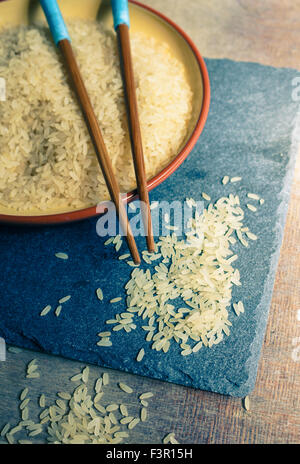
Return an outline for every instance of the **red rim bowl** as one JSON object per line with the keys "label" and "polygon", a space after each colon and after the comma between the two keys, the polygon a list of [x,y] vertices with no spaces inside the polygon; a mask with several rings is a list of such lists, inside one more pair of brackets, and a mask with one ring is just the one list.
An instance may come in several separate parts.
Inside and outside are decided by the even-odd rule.
{"label": "red rim bowl", "polygon": [[[202,79],[203,93],[203,97],[201,110],[198,119],[189,139],[179,153],[169,165],[147,182],[148,191],[150,191],[159,185],[171,175],[183,162],[191,152],[202,132],[206,122],[209,110],[210,100],[210,85],[208,73],[204,60],[194,43],[190,38],[180,27],[167,17],[159,12],[148,6],[134,0],[128,0],[133,4],[145,9],[157,16],[167,23],[185,40],[192,51],[197,61]],[[69,212],[28,216],[0,214],[0,221],[6,223],[24,225],[46,225],[67,223],[90,218],[101,215],[105,210],[104,205],[102,211],[101,204],[94,206]],[[137,197],[136,191],[132,191],[123,196],[124,202],[129,202],[133,200]]]}

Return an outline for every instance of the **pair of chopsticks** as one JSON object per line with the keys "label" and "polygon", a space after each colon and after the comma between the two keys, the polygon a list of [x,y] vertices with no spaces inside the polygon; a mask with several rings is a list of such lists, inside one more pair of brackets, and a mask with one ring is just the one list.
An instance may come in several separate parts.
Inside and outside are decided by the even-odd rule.
{"label": "pair of chopsticks", "polygon": [[[128,246],[135,264],[139,264],[141,261],[134,237],[128,219],[119,188],[97,119],[72,49],[70,36],[56,0],[39,0],[46,17],[55,43],[61,52],[85,119],[110,196],[115,205],[118,218],[123,231],[126,235]],[[118,39],[120,55],[120,60],[126,104],[129,131],[136,178],[146,236],[148,250],[153,252],[155,247],[153,237],[151,216],[145,171],[141,134],[139,122],[130,45],[129,28],[129,13],[127,0],[111,0],[114,20],[114,25]]]}

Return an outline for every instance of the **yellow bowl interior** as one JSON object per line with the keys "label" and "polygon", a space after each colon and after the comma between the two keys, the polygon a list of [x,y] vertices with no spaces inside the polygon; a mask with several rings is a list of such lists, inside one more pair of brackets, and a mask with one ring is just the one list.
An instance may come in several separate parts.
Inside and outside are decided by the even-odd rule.
{"label": "yellow bowl interior", "polygon": [[[166,43],[169,45],[172,54],[183,64],[186,71],[186,76],[194,94],[193,103],[193,108],[186,137],[178,152],[179,153],[192,134],[197,123],[201,111],[203,99],[203,85],[201,73],[198,62],[194,53],[183,36],[166,21],[161,17],[138,5],[130,3],[130,26],[132,33],[138,32]],[[113,27],[113,21],[110,4],[110,0],[59,0],[58,2],[65,19],[71,18],[94,19],[101,21],[111,28]],[[0,26],[27,24],[43,21],[46,21],[38,0],[11,0],[0,4]],[[45,215],[69,212],[74,210],[54,209],[41,213],[41,211],[34,210],[24,213],[18,212],[12,209],[4,208],[0,206],[0,214],[23,216]],[[175,159],[177,154],[173,154]]]}

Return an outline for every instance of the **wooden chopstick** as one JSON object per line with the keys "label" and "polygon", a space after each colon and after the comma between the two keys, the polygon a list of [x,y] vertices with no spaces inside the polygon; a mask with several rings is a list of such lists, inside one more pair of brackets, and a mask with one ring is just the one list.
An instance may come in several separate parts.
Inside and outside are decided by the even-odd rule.
{"label": "wooden chopstick", "polygon": [[154,252],[155,245],[153,237],[153,232],[148,190],[147,185],[141,132],[139,120],[138,109],[132,60],[131,51],[129,29],[128,24],[119,24],[116,30],[118,40],[121,70],[126,104],[128,124],[133,158],[138,192],[141,205],[142,216],[146,235],[147,247],[149,252]]}
{"label": "wooden chopstick", "polygon": [[57,43],[60,49],[63,57],[80,104],[91,138],[93,142],[97,157],[105,179],[111,198],[114,202],[121,226],[126,236],[128,244],[134,263],[138,265],[141,261],[134,237],[132,233],[124,205],[123,204],[118,184],[115,176],[113,172],[112,165],[103,139],[99,125],[79,69],[69,40],[65,39]]}
{"label": "wooden chopstick", "polygon": [[134,237],[132,233],[117,181],[114,174],[112,166],[102,135],[100,128],[78,66],[73,51],[67,28],[56,0],[39,0],[43,9],[48,22],[55,43],[59,48],[61,52],[72,83],[79,102],[94,146],[98,161],[102,170],[111,198],[115,205],[117,214],[123,231],[126,235],[127,241],[134,263],[139,265],[141,261]]}

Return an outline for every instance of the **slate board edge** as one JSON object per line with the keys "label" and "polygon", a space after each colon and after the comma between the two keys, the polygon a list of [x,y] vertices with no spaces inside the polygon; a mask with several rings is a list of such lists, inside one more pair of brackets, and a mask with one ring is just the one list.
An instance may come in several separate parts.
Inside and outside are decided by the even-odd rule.
{"label": "slate board edge", "polygon": [[[263,292],[264,297],[257,308],[262,317],[263,331],[257,332],[251,346],[251,355],[245,364],[249,366],[249,380],[241,388],[237,389],[236,395],[229,395],[234,396],[242,397],[251,393],[255,386],[259,364],[255,361],[260,358],[262,347],[267,325],[277,269],[282,245],[290,198],[293,181],[296,162],[300,147],[300,106],[294,120],[294,129],[292,135],[292,141],[289,154],[290,158],[289,164],[283,184],[283,188],[281,192],[281,201],[277,210],[277,217],[282,220],[280,228],[277,221],[276,250],[271,259],[270,271],[265,286],[269,289]],[[259,309],[262,307],[269,307],[268,311],[264,312]]]}

